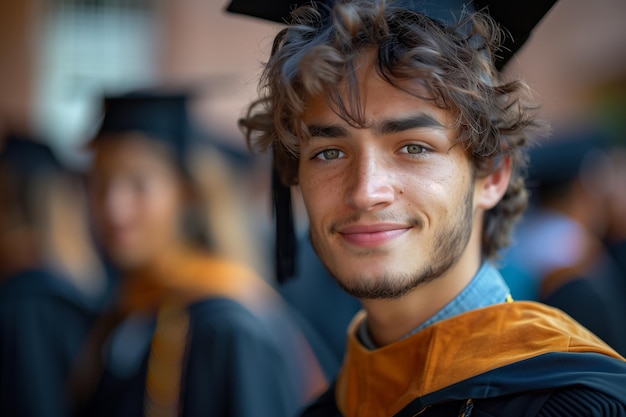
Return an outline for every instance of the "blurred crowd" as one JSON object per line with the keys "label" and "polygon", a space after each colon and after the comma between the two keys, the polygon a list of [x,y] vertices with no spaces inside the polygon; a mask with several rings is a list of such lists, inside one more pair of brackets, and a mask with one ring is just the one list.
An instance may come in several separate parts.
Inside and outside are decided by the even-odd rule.
{"label": "blurred crowd", "polygon": [[626,271],[624,267],[626,240],[624,225],[626,219],[624,161],[624,141],[613,142],[606,126],[579,126],[575,129],[554,133],[553,137],[531,150],[529,171],[526,180],[530,195],[530,206],[516,230],[514,244],[502,255],[502,273],[516,299],[538,301],[560,308],[591,330],[623,354],[626,350]]}
{"label": "blurred crowd", "polygon": [[[269,177],[265,164],[258,166],[246,156],[222,149],[199,130],[188,113],[189,95],[180,91],[142,90],[102,99],[103,116],[84,150],[92,155],[91,162],[82,172],[65,166],[43,139],[9,131],[3,137],[0,150],[0,408],[9,415],[54,416],[81,415],[176,415],[183,406],[186,415],[250,415],[263,409],[262,415],[291,415],[322,391],[337,373],[344,351],[346,329],[360,303],[342,292],[316,256],[308,240],[307,226],[299,216],[297,277],[277,284],[269,261],[273,237],[259,209],[246,203],[254,191],[242,178]],[[623,354],[626,350],[626,146],[609,134],[606,126],[589,126],[558,132],[532,149],[527,176],[531,205],[515,232],[515,242],[499,259],[503,274],[515,299],[540,301],[562,309]],[[269,194],[268,179],[253,183],[261,195]]]}
{"label": "blurred crowd", "polygon": [[[295,278],[279,285],[274,276],[269,163],[213,139],[190,115],[190,91],[140,90],[102,97],[97,106],[102,110],[82,151],[89,155],[89,163],[79,169],[59,158],[44,134],[8,124],[0,127],[0,414],[10,416],[99,416],[292,415],[327,388],[342,363],[347,325],[360,308],[359,302],[342,292],[314,254],[298,200],[294,200],[297,218],[298,266]],[[626,356],[626,128],[598,122],[555,129],[550,139],[539,140],[530,155],[527,182],[531,198],[529,209],[516,230],[513,245],[501,255],[500,268],[514,299],[540,301],[563,310]]]}

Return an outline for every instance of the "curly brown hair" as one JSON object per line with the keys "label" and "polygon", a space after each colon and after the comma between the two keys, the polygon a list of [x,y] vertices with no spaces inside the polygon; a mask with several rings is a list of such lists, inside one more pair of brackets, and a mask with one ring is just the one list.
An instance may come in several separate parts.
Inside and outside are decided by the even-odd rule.
{"label": "curly brown hair", "polygon": [[[324,93],[334,111],[353,126],[362,127],[365,123],[359,103],[359,89],[355,66],[356,59],[368,51],[376,51],[376,72],[390,84],[416,95],[420,85],[428,91],[426,99],[432,100],[441,108],[454,112],[460,133],[457,143],[461,144],[473,161],[475,175],[486,176],[497,167],[505,155],[511,157],[513,172],[507,191],[499,203],[485,213],[482,240],[483,257],[494,258],[500,249],[509,244],[512,227],[527,206],[527,195],[523,178],[526,162],[526,146],[529,140],[543,125],[536,118],[537,106],[527,103],[529,88],[520,80],[505,82],[492,63],[502,40],[502,32],[487,14],[463,12],[456,24],[448,26],[425,15],[381,0],[375,1],[337,1],[332,11],[316,5],[301,7],[292,13],[292,23],[276,36],[269,61],[266,65],[259,86],[260,98],[249,106],[247,116],[239,121],[252,150],[260,151],[273,150],[276,166],[285,184],[296,184],[300,142],[311,135],[301,118],[309,99]],[[416,85],[415,90],[406,87],[407,82]],[[347,92],[345,100],[340,92]]]}

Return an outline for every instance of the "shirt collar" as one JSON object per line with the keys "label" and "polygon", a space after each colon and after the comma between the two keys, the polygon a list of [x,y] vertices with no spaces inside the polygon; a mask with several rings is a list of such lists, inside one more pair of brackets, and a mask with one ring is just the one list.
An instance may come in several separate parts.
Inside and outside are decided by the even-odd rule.
{"label": "shirt collar", "polygon": [[[456,316],[469,311],[504,302],[510,297],[510,291],[504,280],[497,269],[490,262],[485,262],[474,277],[461,293],[428,320],[407,334],[406,333],[405,338],[414,334],[437,322]],[[364,320],[358,331],[358,337],[362,344],[369,349],[376,349],[377,347],[370,335],[367,326],[367,320]]]}

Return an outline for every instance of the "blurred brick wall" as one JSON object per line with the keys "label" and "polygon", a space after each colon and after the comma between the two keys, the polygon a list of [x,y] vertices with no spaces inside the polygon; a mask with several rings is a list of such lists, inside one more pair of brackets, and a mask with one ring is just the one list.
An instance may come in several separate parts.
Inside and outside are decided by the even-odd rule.
{"label": "blurred brick wall", "polygon": [[22,0],[18,1],[0,1],[0,120],[4,118],[13,124],[26,125],[31,122],[34,98],[34,70],[37,54],[36,45],[38,23],[41,15],[41,5],[39,0]]}

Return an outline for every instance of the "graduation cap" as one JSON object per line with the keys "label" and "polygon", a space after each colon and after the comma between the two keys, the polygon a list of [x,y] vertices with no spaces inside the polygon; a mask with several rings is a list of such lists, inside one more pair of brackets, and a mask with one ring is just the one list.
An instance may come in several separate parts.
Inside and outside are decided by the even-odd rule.
{"label": "graduation cap", "polygon": [[[485,10],[510,36],[506,37],[496,59],[495,66],[501,70],[527,40],[530,36],[533,29],[556,2],[555,0],[405,0],[400,0],[393,3],[425,14],[434,19],[445,20],[464,8],[471,10]],[[231,0],[226,10],[233,13],[247,15],[275,22],[285,23],[290,21],[290,15],[293,10],[301,5],[314,3],[331,6],[336,0],[269,0],[265,1],[251,0]]]}
{"label": "graduation cap", "polygon": [[[12,215],[10,221],[31,224],[36,224],[40,214],[38,210],[38,201],[32,200],[33,194],[41,186],[45,186],[50,179],[70,173],[65,168],[49,146],[36,138],[19,134],[10,133],[4,138],[4,143],[0,145],[0,178],[2,199],[9,198],[9,207],[13,206],[19,215]],[[4,205],[4,201],[0,201],[0,205]]]}
{"label": "graduation cap", "polygon": [[529,163],[526,181],[530,190],[534,189],[548,193],[566,186],[581,175],[589,163],[598,162],[595,158],[601,155],[605,155],[610,146],[608,133],[600,128],[591,126],[592,127],[580,127],[575,130],[556,133],[552,139],[542,142],[539,146],[531,148],[529,154]]}
{"label": "graduation cap", "polygon": [[50,172],[61,172],[63,168],[59,160],[49,146],[33,138],[12,133],[7,135],[4,144],[1,148],[0,153],[0,165],[9,167],[9,169],[14,175],[24,179]]}
{"label": "graduation cap", "polygon": [[187,109],[189,95],[183,92],[168,92],[151,90],[128,93],[123,95],[103,97],[104,116],[100,127],[95,137],[89,145],[98,144],[104,141],[119,138],[116,134],[135,132],[143,134],[151,140],[164,144],[171,151],[176,163],[183,173],[187,175],[186,154],[190,144],[190,121]]}
{"label": "graduation cap", "polygon": [[[422,13],[436,20],[450,23],[449,19],[463,10],[481,10],[489,14],[500,26],[508,34],[496,55],[494,65],[498,70],[502,70],[506,64],[528,39],[533,29],[556,2],[556,0],[516,0],[512,1],[498,0],[398,0],[393,4]],[[297,247],[292,217],[290,188],[281,183],[275,167],[272,181],[274,209],[276,222],[276,266],[277,280],[281,283],[296,273],[295,259]],[[256,0],[232,0],[226,8],[228,12],[246,15],[280,23],[289,23],[292,10],[300,6],[313,3],[326,6],[318,9],[322,12],[330,10],[336,0],[268,0],[263,2]]]}

